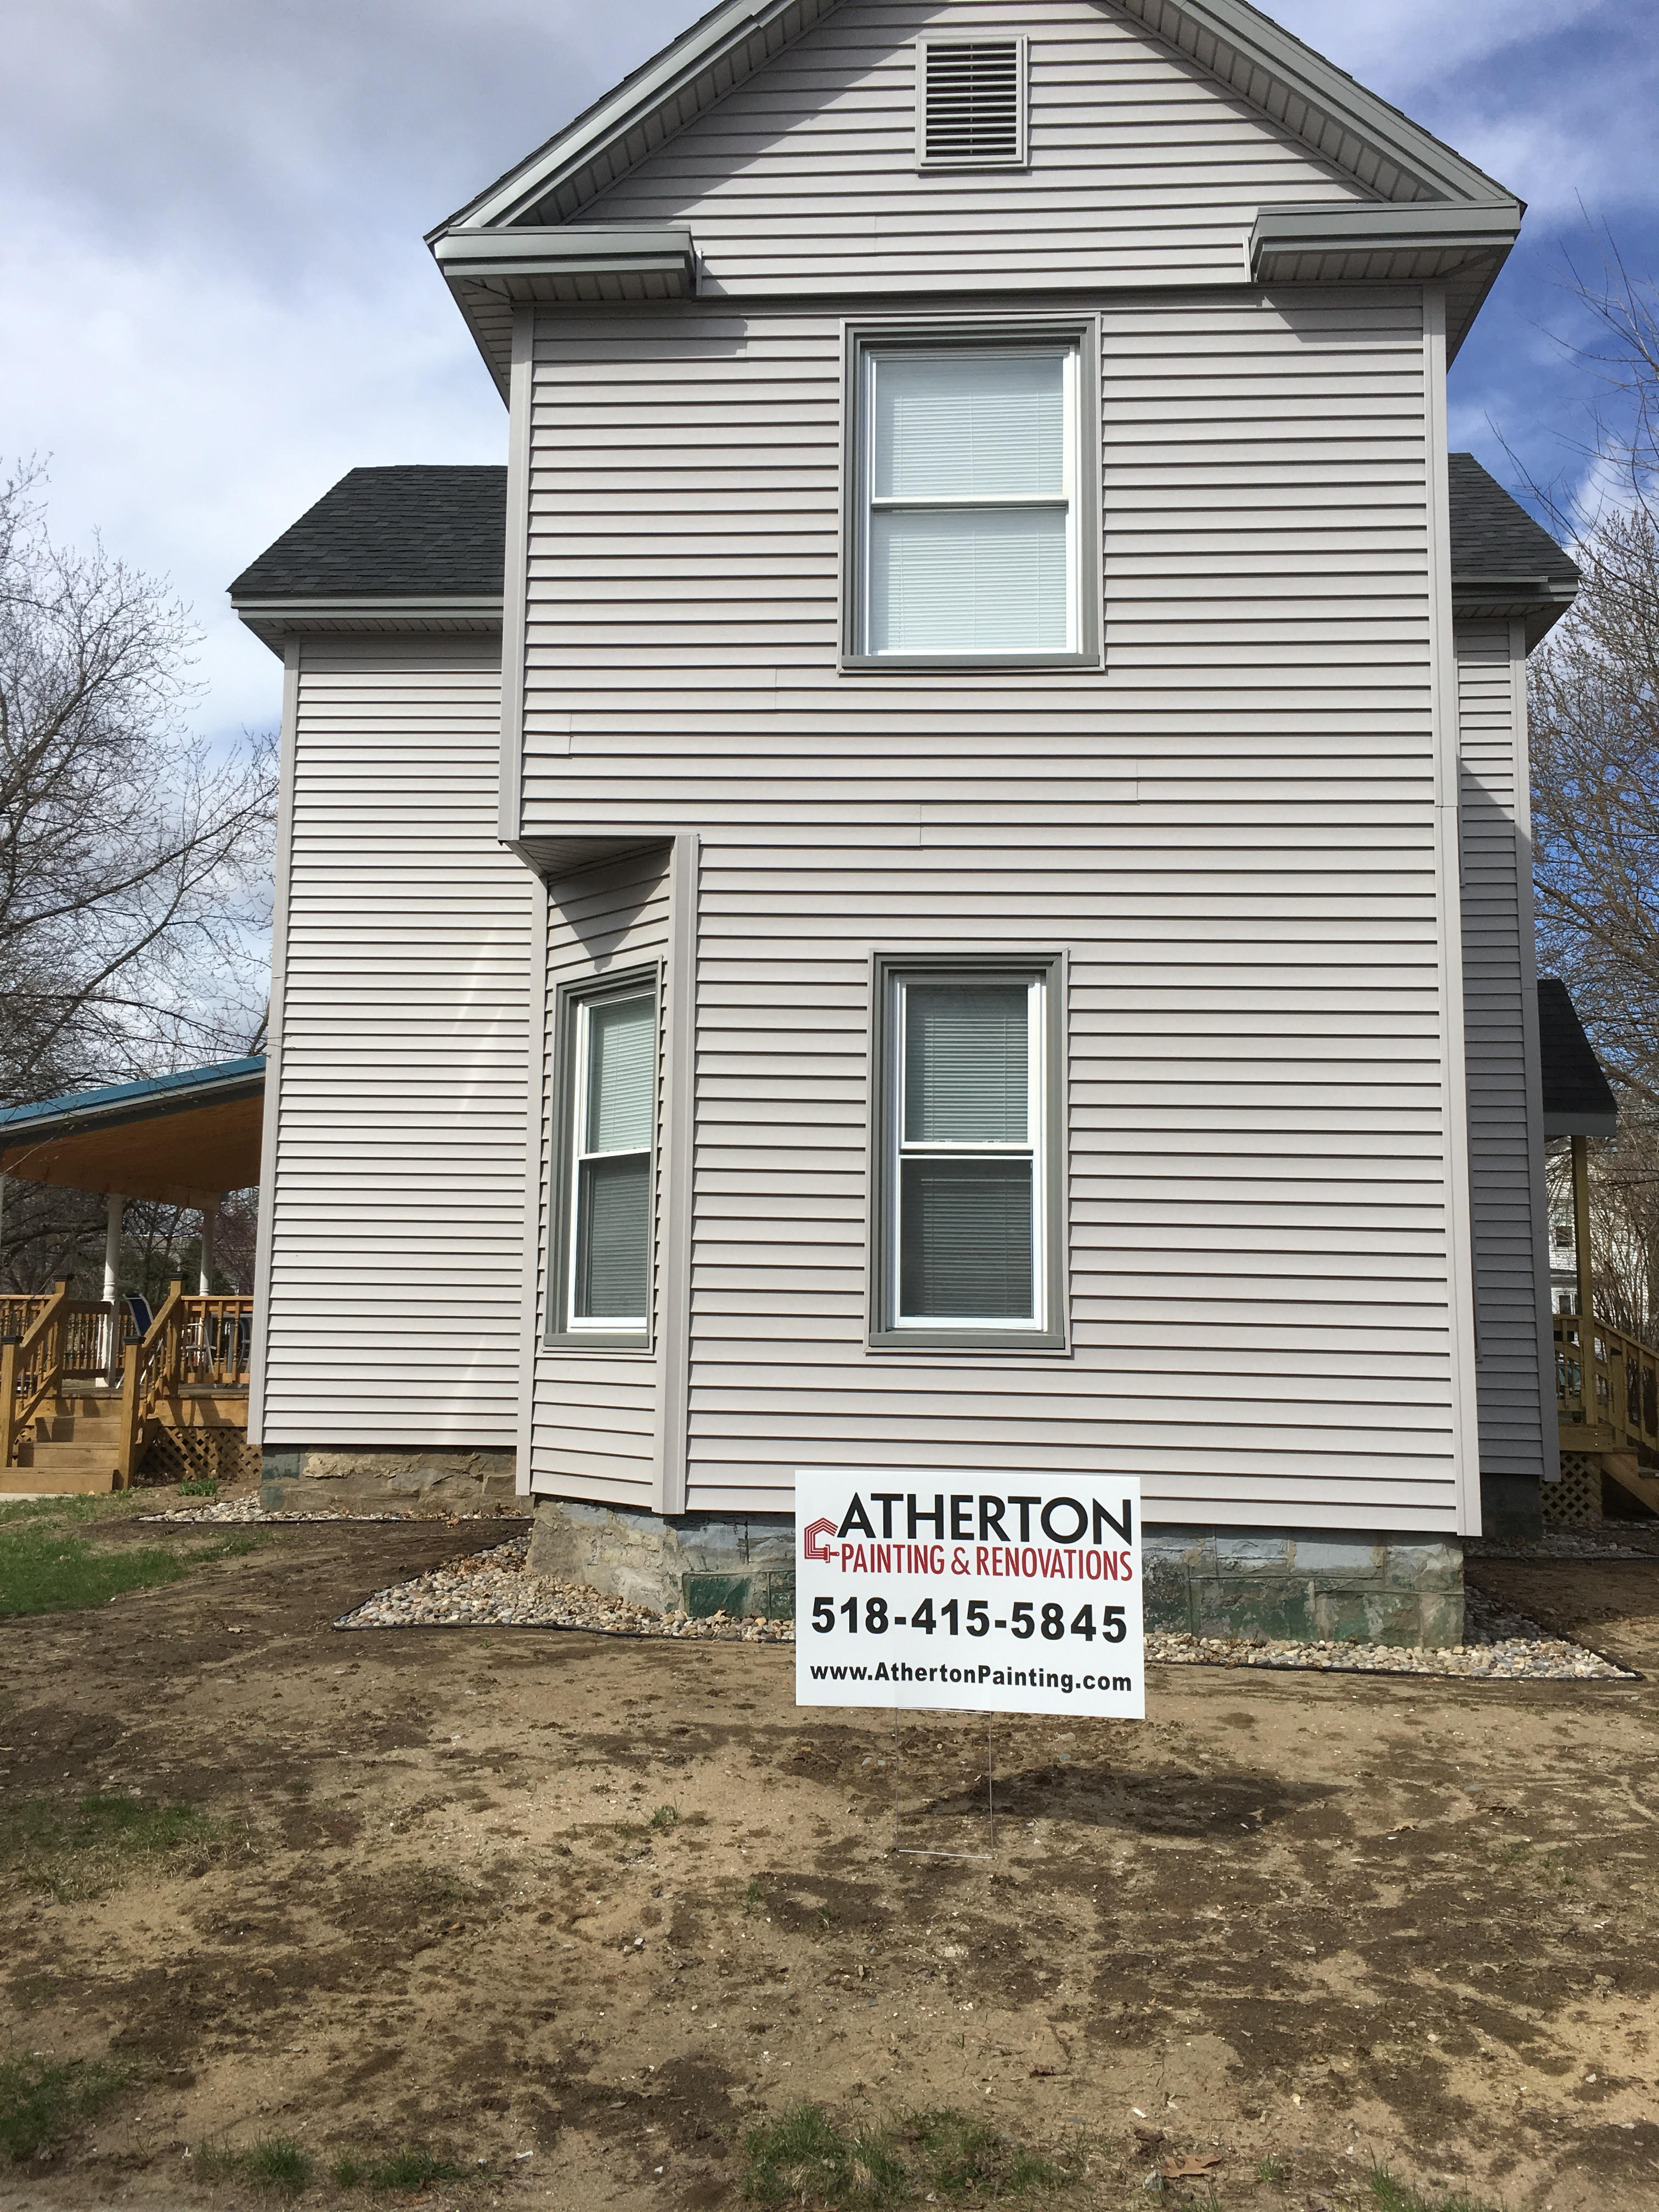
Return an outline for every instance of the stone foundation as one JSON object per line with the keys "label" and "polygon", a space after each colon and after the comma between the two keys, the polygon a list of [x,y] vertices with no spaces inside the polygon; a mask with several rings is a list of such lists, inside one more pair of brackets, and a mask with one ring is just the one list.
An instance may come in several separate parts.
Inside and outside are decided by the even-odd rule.
{"label": "stone foundation", "polygon": [[538,1497],[527,1564],[532,1571],[555,1575],[662,1613],[679,1607],[702,1617],[717,1612],[790,1619],[794,1607],[794,1522],[789,1515],[658,1516],[646,1511]]}
{"label": "stone foundation", "polygon": [[1462,1642],[1464,1610],[1462,1549],[1457,1539],[1287,1530],[1251,1532],[1147,1525],[1142,1541],[1146,1627],[1215,1638],[1252,1636],[1289,1641],[1359,1640],[1402,1646],[1449,1646]]}
{"label": "stone foundation", "polygon": [[266,1448],[262,1454],[261,1501],[265,1510],[294,1512],[395,1512],[435,1517],[494,1511],[512,1512],[515,1507],[515,1454],[512,1449],[384,1449],[343,1447]]}
{"label": "stone foundation", "polygon": [[[1146,1620],[1148,1629],[1302,1641],[1350,1638],[1406,1646],[1458,1644],[1463,1633],[1462,1552],[1456,1540],[1280,1530],[1250,1533],[1153,1525],[1143,1531]],[[655,1609],[787,1617],[793,1613],[795,1542],[791,1516],[660,1517],[644,1511],[538,1498],[530,1547],[530,1567]]]}

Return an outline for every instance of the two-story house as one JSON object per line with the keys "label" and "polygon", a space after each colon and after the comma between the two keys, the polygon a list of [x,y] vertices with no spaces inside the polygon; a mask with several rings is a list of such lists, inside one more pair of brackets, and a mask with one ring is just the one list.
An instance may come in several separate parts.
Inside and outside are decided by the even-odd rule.
{"label": "two-story house", "polygon": [[728,0],[431,234],[433,254],[505,403],[505,468],[368,468],[350,473],[237,580],[234,604],[284,660],[283,790],[252,1419],[273,1497],[506,1488],[534,1499],[536,1559],[667,1605],[687,1572],[788,1565],[796,1468],[1132,1471],[1145,1485],[1152,1619],[1444,1641],[1462,1623],[1461,1537],[1534,1521],[1555,1454],[1528,848],[1523,659],[1573,593],[1571,562],[1446,434],[1446,372],[1518,231],[1520,204],[1469,163],[1238,0]]}

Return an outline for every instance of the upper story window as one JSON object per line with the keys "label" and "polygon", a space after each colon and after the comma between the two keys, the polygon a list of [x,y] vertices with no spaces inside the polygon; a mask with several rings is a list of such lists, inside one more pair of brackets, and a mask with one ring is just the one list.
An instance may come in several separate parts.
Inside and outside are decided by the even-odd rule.
{"label": "upper story window", "polygon": [[1027,158],[1026,41],[1021,37],[976,40],[922,40],[917,43],[917,162],[920,168],[974,168],[1024,167]]}
{"label": "upper story window", "polygon": [[850,484],[848,659],[854,664],[1036,663],[1093,659],[1092,571],[1086,573],[1082,356],[1079,338],[1018,343],[885,342],[872,336],[854,346],[855,430],[847,463]]}

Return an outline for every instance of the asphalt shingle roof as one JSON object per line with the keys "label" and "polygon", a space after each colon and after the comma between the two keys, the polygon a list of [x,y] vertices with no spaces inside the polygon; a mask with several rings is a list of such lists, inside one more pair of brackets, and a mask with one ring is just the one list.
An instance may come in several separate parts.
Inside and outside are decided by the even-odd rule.
{"label": "asphalt shingle roof", "polygon": [[1570,1129],[1599,1122],[1617,1114],[1616,1101],[1564,981],[1547,976],[1538,981],[1543,1109],[1547,1124],[1553,1120]]}
{"label": "asphalt shingle roof", "polygon": [[[417,465],[362,467],[350,471],[237,578],[230,588],[234,599],[376,598],[406,595],[497,596],[503,586],[507,471],[499,465]],[[1449,482],[1453,577],[1577,579],[1577,568],[1554,541],[1469,453],[1451,454]]]}
{"label": "asphalt shingle roof", "polygon": [[359,467],[351,471],[249,566],[229,587],[234,599],[368,598],[412,595],[498,596],[502,592],[506,525],[506,469],[501,465],[416,465]]}
{"label": "asphalt shingle roof", "polygon": [[1481,577],[1539,578],[1571,585],[1578,580],[1578,568],[1550,535],[1468,453],[1449,454],[1449,509],[1452,573],[1455,579]]}

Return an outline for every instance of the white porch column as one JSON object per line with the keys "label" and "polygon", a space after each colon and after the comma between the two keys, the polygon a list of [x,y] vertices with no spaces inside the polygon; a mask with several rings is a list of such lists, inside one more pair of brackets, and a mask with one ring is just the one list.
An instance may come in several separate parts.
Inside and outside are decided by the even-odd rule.
{"label": "white porch column", "polygon": [[103,1297],[109,1309],[108,1375],[111,1384],[118,1384],[121,1370],[118,1291],[120,1252],[125,1199],[113,1192],[108,1194]]}
{"label": "white porch column", "polygon": [[216,1203],[212,1207],[202,1209],[201,1222],[198,1294],[205,1297],[212,1295],[212,1286],[218,1206]]}

